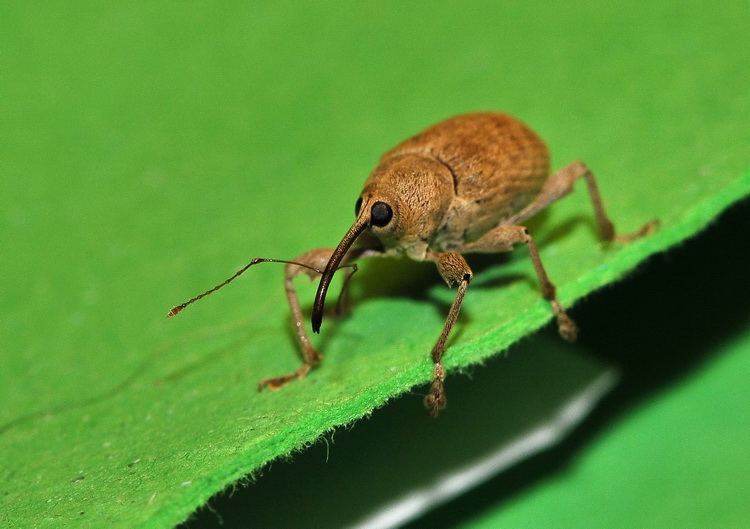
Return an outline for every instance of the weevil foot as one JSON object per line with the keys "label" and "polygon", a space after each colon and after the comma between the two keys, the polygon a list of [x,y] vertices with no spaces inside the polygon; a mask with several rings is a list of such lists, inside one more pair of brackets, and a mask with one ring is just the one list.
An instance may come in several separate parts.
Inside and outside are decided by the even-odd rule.
{"label": "weevil foot", "polygon": [[432,385],[430,392],[424,399],[424,404],[427,409],[430,416],[435,418],[439,416],[439,411],[445,408],[447,403],[444,390],[443,383],[435,380]]}
{"label": "weevil foot", "polygon": [[660,223],[659,219],[652,219],[636,231],[630,234],[625,234],[623,235],[619,234],[614,237],[614,241],[622,244],[626,244],[643,237],[648,236],[654,233],[658,230]]}
{"label": "weevil foot", "polygon": [[303,378],[311,371],[312,367],[311,365],[305,364],[294,372],[283,376],[266,378],[259,381],[257,385],[258,391],[261,391],[265,388],[272,390],[277,390],[285,386],[295,380],[299,380]]}
{"label": "weevil foot", "polygon": [[559,333],[563,339],[570,343],[576,342],[578,331],[577,325],[566,313],[562,313],[557,316],[558,327]]}
{"label": "weevil foot", "polygon": [[435,417],[439,416],[439,411],[445,408],[447,404],[447,401],[444,389],[444,384],[445,372],[442,363],[436,363],[434,370],[434,379],[429,394],[425,397],[424,402],[425,407],[428,409],[430,416]]}
{"label": "weevil foot", "polygon": [[558,331],[562,338],[571,343],[576,341],[578,332],[577,326],[573,320],[567,314],[557,299],[552,299],[550,302],[557,319]]}

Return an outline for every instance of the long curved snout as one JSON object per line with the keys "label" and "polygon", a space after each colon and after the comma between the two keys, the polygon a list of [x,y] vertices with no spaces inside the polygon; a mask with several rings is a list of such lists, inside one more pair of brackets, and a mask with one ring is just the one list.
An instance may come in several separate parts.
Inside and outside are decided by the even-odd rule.
{"label": "long curved snout", "polygon": [[360,215],[344,236],[332,254],[322,274],[318,287],[313,307],[312,315],[311,319],[313,332],[319,333],[322,321],[326,294],[334,274],[346,254],[354,242],[364,231],[370,225],[370,220],[364,215]]}

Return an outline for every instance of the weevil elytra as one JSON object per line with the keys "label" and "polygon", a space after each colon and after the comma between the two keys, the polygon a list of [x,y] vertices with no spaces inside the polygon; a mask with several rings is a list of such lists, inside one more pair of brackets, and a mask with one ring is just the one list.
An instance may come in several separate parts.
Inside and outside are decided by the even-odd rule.
{"label": "weevil elytra", "polygon": [[273,261],[285,263],[285,289],[304,362],[295,372],[259,381],[258,388],[276,389],[305,376],[320,363],[322,356],[313,346],[305,329],[303,313],[292,280],[301,273],[320,280],[312,310],[312,330],[317,334],[321,326],[326,295],[334,273],[340,268],[365,258],[403,254],[416,261],[433,261],[448,286],[459,285],[442,330],[431,352],[434,364],[433,383],[424,403],[434,417],[445,405],[443,354],[473,274],[463,255],[473,253],[496,253],[509,251],[520,242],[526,244],[545,299],[549,301],[562,337],[571,343],[577,337],[576,325],[556,298],[555,287],[547,275],[532,237],[523,222],[573,190],[574,183],[581,177],[586,180],[601,238],[606,241],[626,242],[649,233],[656,227],[656,221],[650,221],[631,235],[618,235],[606,213],[593,175],[583,162],[576,161],[549,175],[549,152],[544,142],[524,124],[509,115],[491,112],[459,115],[434,125],[385,153],[365,183],[355,207],[356,219],[336,248],[319,248],[304,253],[292,261],[257,258],[222,284],[172,309],[168,316],[174,316],[186,306],[225,285],[255,263]]}

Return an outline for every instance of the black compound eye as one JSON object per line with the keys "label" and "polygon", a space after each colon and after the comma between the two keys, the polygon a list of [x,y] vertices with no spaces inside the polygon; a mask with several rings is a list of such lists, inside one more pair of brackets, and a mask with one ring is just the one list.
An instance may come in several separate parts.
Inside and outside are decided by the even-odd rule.
{"label": "black compound eye", "polygon": [[362,197],[359,197],[355,204],[355,216],[358,216],[361,208],[362,202],[363,202]]}
{"label": "black compound eye", "polygon": [[384,227],[392,220],[393,214],[392,208],[387,204],[383,202],[377,202],[372,206],[371,213],[371,224],[378,227]]}

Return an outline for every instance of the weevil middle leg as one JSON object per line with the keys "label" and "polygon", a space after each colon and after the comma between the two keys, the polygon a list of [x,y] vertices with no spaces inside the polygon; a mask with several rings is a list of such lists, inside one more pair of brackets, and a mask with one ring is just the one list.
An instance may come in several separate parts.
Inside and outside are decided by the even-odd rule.
{"label": "weevil middle leg", "polygon": [[529,231],[526,227],[518,225],[501,225],[490,231],[476,241],[464,245],[459,250],[465,253],[498,253],[512,250],[515,245],[525,243],[529,250],[530,257],[540,284],[541,293],[545,299],[549,301],[557,320],[560,335],[567,341],[571,342],[575,341],[577,334],[577,328],[573,320],[569,317],[556,297],[556,288],[550,279],[543,265],[536,245]]}

